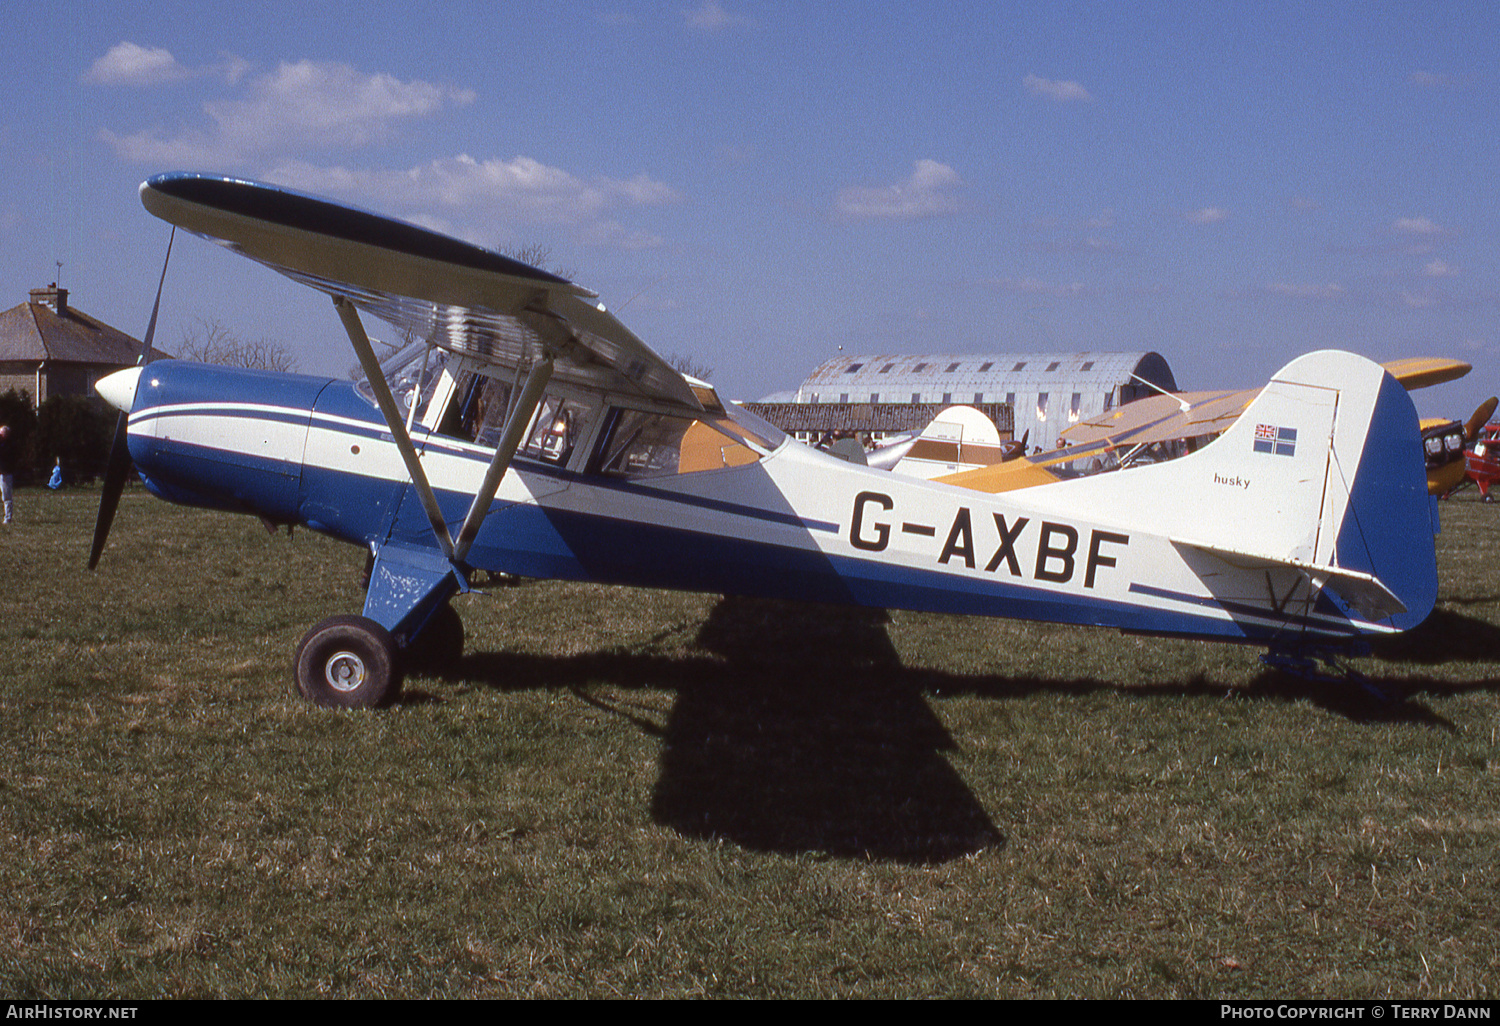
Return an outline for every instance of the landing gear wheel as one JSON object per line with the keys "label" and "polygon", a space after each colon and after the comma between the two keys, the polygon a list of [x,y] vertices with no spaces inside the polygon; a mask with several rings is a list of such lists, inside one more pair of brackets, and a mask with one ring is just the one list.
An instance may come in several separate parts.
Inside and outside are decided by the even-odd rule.
{"label": "landing gear wheel", "polygon": [[449,604],[445,604],[432,617],[417,637],[403,652],[404,664],[414,670],[429,670],[440,674],[455,668],[462,658],[465,639],[465,629],[459,613]]}
{"label": "landing gear wheel", "polygon": [[390,704],[399,696],[402,682],[394,641],[388,631],[374,621],[361,616],[341,615],[322,620],[307,632],[297,648],[294,669],[296,685],[302,695],[318,705],[334,708],[375,708]]}

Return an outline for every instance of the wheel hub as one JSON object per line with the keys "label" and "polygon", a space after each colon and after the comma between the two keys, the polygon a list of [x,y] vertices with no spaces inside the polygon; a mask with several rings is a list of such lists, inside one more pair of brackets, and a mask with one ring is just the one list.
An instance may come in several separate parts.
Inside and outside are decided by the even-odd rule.
{"label": "wheel hub", "polygon": [[366,676],[366,667],[359,655],[351,651],[342,650],[331,655],[325,664],[325,678],[329,686],[340,692],[354,691],[363,683]]}

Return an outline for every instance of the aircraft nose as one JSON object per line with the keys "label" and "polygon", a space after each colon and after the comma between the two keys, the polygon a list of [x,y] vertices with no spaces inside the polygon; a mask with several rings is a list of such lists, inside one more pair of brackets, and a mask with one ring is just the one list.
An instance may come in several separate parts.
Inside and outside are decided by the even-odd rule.
{"label": "aircraft nose", "polygon": [[114,372],[100,379],[95,386],[96,391],[111,405],[123,412],[129,413],[132,408],[142,367],[137,366]]}

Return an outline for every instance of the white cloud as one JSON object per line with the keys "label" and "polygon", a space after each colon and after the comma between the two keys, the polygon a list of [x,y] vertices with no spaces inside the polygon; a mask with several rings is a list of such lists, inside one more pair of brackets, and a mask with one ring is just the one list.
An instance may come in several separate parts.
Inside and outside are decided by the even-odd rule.
{"label": "white cloud", "polygon": [[252,69],[250,62],[231,54],[225,54],[218,63],[210,67],[209,71],[222,77],[231,85],[237,85]]}
{"label": "white cloud", "polygon": [[356,147],[383,133],[393,121],[434,114],[447,104],[462,105],[472,102],[475,93],[419,81],[403,82],[387,74],[362,74],[344,63],[304,61],[280,64],[274,72],[252,79],[248,99],[206,105],[207,111],[226,134],[259,143],[278,134]]}
{"label": "white cloud", "polygon": [[1091,235],[1082,238],[1060,239],[1050,240],[1037,243],[1035,248],[1043,252],[1070,254],[1115,254],[1124,252],[1119,245],[1101,236]]}
{"label": "white cloud", "polygon": [[839,217],[858,220],[877,218],[905,220],[951,214],[960,208],[951,191],[961,184],[961,179],[951,167],[930,159],[916,160],[912,175],[903,182],[888,186],[849,186],[838,191],[833,208]]}
{"label": "white cloud", "polygon": [[1453,75],[1423,71],[1415,71],[1408,78],[1408,83],[1421,88],[1441,88],[1454,85],[1458,82]]}
{"label": "white cloud", "polygon": [[1425,236],[1433,236],[1446,234],[1444,230],[1429,218],[1425,217],[1403,217],[1397,219],[1393,224],[1393,230],[1401,234]]}
{"label": "white cloud", "polygon": [[123,136],[107,130],[102,137],[125,159],[140,163],[179,166],[235,167],[256,155],[291,151],[305,146],[355,148],[387,135],[396,121],[432,115],[447,106],[472,103],[474,92],[417,81],[404,82],[385,74],[364,74],[343,63],[304,61],[280,64],[274,71],[249,78],[242,90],[243,98],[205,103],[204,108],[212,123],[208,130],[190,131],[166,138],[151,130]]}
{"label": "white cloud", "polygon": [[1219,207],[1205,207],[1197,210],[1188,212],[1183,215],[1186,220],[1193,224],[1200,225],[1208,225],[1220,223],[1228,219],[1229,215],[1228,211]]}
{"label": "white cloud", "polygon": [[752,22],[746,17],[730,13],[716,0],[704,0],[695,8],[684,10],[683,14],[688,26],[703,31],[714,32],[736,27],[748,26]]}
{"label": "white cloud", "polygon": [[1338,283],[1316,284],[1297,284],[1278,282],[1266,286],[1265,291],[1271,294],[1291,298],[1309,300],[1331,300],[1345,298],[1346,289]]}
{"label": "white cloud", "polygon": [[1428,277],[1451,277],[1459,275],[1458,269],[1440,259],[1433,259],[1425,265],[1423,274]]}
{"label": "white cloud", "polygon": [[1080,295],[1088,291],[1087,287],[1079,282],[1061,284],[1043,281],[1032,276],[1019,279],[991,279],[987,284],[1003,292],[1028,296],[1047,296],[1057,298]]}
{"label": "white cloud", "polygon": [[128,162],[159,167],[229,167],[230,161],[220,161],[221,148],[202,134],[180,136],[172,139],[165,139],[150,131],[122,136],[104,128],[99,134],[100,138],[115,151],[117,155]]}
{"label": "white cloud", "polygon": [[117,44],[95,62],[82,77],[85,82],[102,85],[151,86],[207,76],[221,77],[231,85],[237,84],[251,68],[248,62],[232,54],[223,54],[218,62],[200,67],[189,67],[181,64],[164,48],[142,47],[127,40]]}
{"label": "white cloud", "polygon": [[1059,103],[1074,102],[1091,102],[1093,98],[1082,85],[1074,81],[1049,80],[1029,73],[1023,80],[1023,85],[1031,95],[1043,97]]}
{"label": "white cloud", "polygon": [[163,48],[144,47],[129,41],[122,41],[109,49],[105,54],[96,60],[83,77],[84,81],[96,84],[146,86],[181,80],[192,76],[193,72],[178,63],[169,51]]}
{"label": "white cloud", "polygon": [[324,167],[301,162],[285,162],[269,174],[277,182],[314,193],[344,197],[381,210],[406,211],[405,217],[436,230],[465,237],[483,245],[493,245],[496,239],[476,237],[463,226],[483,222],[490,228],[561,224],[573,228],[584,242],[628,249],[650,248],[663,242],[657,235],[621,224],[614,215],[618,210],[659,206],[680,201],[680,193],[642,173],[626,179],[597,176],[585,178],[527,157],[479,160],[463,154],[404,170]]}

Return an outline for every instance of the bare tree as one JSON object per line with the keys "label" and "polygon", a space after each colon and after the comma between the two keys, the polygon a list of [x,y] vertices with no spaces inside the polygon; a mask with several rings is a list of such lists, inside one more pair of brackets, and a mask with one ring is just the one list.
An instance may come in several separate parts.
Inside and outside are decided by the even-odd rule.
{"label": "bare tree", "polygon": [[498,251],[501,255],[555,275],[569,281],[576,277],[576,270],[570,267],[550,266],[551,258],[551,248],[543,244],[533,242],[519,245],[499,247]]}
{"label": "bare tree", "polygon": [[282,372],[296,370],[298,363],[297,357],[282,343],[273,339],[245,340],[237,336],[216,319],[199,318],[193,327],[183,330],[179,347],[179,358],[191,361]]}
{"label": "bare tree", "polygon": [[709,381],[713,371],[712,367],[700,363],[690,356],[674,352],[663,356],[664,360],[674,369],[683,374],[704,381]]}

